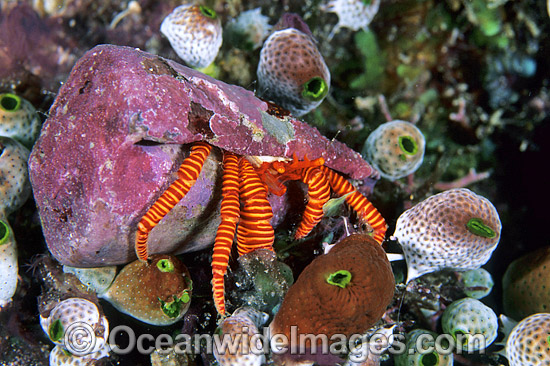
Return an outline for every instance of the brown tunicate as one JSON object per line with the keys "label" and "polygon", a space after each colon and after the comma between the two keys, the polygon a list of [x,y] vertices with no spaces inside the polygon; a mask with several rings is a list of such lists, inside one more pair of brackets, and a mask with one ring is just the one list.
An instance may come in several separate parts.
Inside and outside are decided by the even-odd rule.
{"label": "brown tunicate", "polygon": [[146,323],[156,325],[167,325],[175,323],[182,318],[189,308],[192,288],[192,283],[189,272],[183,263],[172,255],[160,254],[162,255],[152,255],[148,262],[135,261],[129,264],[122,269],[107,292],[102,296],[120,311]]}
{"label": "brown tunicate", "polygon": [[516,320],[520,320],[535,313],[550,313],[550,276],[548,276],[548,270],[550,267],[550,245],[536,250],[521,257],[513,261],[508,267],[503,277],[502,283],[503,289],[503,303],[504,313]]}
{"label": "brown tunicate", "polygon": [[[279,310],[270,326],[271,336],[282,334],[291,342],[291,327],[296,326],[297,339],[304,334],[326,335],[329,340],[332,335],[341,334],[348,336],[363,333],[380,319],[393,296],[395,283],[391,267],[385,252],[371,236],[355,234],[347,237],[336,244],[328,254],[321,255],[308,265],[300,275],[295,284],[291,286]],[[289,349],[296,348],[299,344],[290,344]]]}

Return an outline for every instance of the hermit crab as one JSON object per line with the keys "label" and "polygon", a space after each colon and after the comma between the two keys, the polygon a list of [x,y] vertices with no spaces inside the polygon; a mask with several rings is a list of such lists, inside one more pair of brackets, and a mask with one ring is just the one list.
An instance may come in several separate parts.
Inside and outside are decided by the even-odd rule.
{"label": "hermit crab", "polygon": [[[268,192],[281,195],[285,192],[284,181],[291,180],[300,180],[308,186],[308,200],[302,220],[295,234],[296,239],[305,238],[323,217],[323,206],[329,199],[332,191],[341,196],[348,194],[346,201],[358,214],[360,218],[372,226],[374,238],[382,244],[386,229],[385,221],[372,204],[347,181],[332,170],[324,166],[324,158],[314,160],[284,159],[280,160],[273,157],[240,156],[229,151],[224,151],[221,211],[221,222],[217,232],[212,260],[214,301],[219,314],[225,315],[224,294],[224,280],[233,241],[236,235],[238,255],[245,254],[257,249],[271,249],[274,241],[274,230],[270,223],[273,214],[267,198]],[[136,240],[136,252],[139,258],[144,261],[148,260],[147,243],[148,233],[185,195],[193,186],[212,147],[209,143],[199,142],[193,145],[190,156],[184,160],[178,171],[178,179],[172,183],[147,212],[139,222]],[[262,162],[255,167],[251,162]]]}
{"label": "hermit crab", "polygon": [[[293,118],[281,108],[260,99],[241,87],[229,85],[171,61],[132,48],[103,45],[90,50],[75,66],[55,102],[30,159],[30,173],[47,243],[52,253],[63,263],[79,262],[80,266],[106,265],[131,260],[128,245],[134,246],[139,259],[146,261],[151,253],[178,252],[167,240],[158,240],[158,230],[178,202],[197,192],[211,200],[218,184],[207,187],[203,184],[201,170],[209,154],[224,155],[220,164],[223,171],[221,182],[221,220],[215,236],[212,266],[214,301],[220,315],[225,315],[224,279],[234,237],[239,255],[260,248],[272,249],[274,230],[271,223],[273,212],[268,200],[270,194],[283,195],[288,181],[303,181],[307,186],[307,205],[295,237],[304,238],[323,216],[322,208],[333,193],[343,197],[357,213],[360,220],[372,228],[372,235],[380,244],[384,238],[387,226],[379,212],[343,175],[359,181],[375,180],[380,176],[359,154],[340,142],[324,138],[317,129]],[[171,168],[174,162],[171,153],[181,146],[192,146],[176,172]],[[170,179],[175,172],[176,180]]]}

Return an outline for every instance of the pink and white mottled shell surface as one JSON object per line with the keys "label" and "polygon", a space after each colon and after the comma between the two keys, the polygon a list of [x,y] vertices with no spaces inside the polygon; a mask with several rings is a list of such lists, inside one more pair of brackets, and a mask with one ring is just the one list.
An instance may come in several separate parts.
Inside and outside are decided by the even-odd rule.
{"label": "pink and white mottled shell surface", "polygon": [[201,68],[206,67],[212,63],[217,55],[222,43],[222,28],[220,19],[212,9],[202,6],[191,4],[185,4],[176,8],[163,20],[160,30],[168,39],[172,47],[179,57],[192,67]]}
{"label": "pink and white mottled shell surface", "polygon": [[[246,156],[264,156],[305,159],[324,158],[326,166],[352,178],[371,183],[380,176],[358,153],[340,142],[324,138],[317,129],[289,116],[281,116],[273,106],[254,96],[252,92],[237,86],[227,84],[172,61],[128,47],[101,45],[90,50],[77,62],[68,79],[61,88],[29,159],[29,173],[47,244],[53,255],[63,264],[81,267],[93,267],[127,263],[136,258],[134,248],[136,225],[150,206],[175,178],[175,174],[193,142],[204,141],[216,147],[192,189],[152,231],[149,238],[150,253],[180,253],[204,249],[212,245],[219,222],[219,205],[221,193],[221,167],[219,159],[223,150]],[[283,204],[277,206],[271,201],[275,217],[284,215]]]}

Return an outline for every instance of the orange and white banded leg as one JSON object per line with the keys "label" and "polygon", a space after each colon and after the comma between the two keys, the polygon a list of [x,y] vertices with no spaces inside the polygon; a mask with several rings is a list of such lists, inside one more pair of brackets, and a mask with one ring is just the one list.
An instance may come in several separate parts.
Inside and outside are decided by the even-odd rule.
{"label": "orange and white banded leg", "polygon": [[148,259],[148,249],[147,242],[149,233],[172,208],[185,196],[196,181],[201,171],[203,165],[211,150],[211,146],[206,143],[199,142],[192,145],[190,155],[183,161],[177,172],[179,178],[172,183],[147,212],[142,218],[138,224],[138,228],[136,237],[135,248],[138,259],[145,261]]}
{"label": "orange and white banded leg", "polygon": [[238,162],[239,158],[234,153],[225,152],[223,160],[222,199],[221,204],[221,222],[218,228],[215,240],[212,258],[212,269],[213,277],[212,282],[214,303],[218,312],[221,316],[225,316],[224,277],[226,273],[231,249],[235,235],[237,224],[239,220],[240,203],[239,198],[239,169]]}
{"label": "orange and white banded leg", "polygon": [[296,240],[306,237],[319,222],[323,216],[323,206],[330,198],[331,189],[328,181],[324,173],[317,167],[311,167],[304,170],[302,180],[308,187],[308,202],[304,211],[302,219],[295,235]]}
{"label": "orange and white banded leg", "polygon": [[248,160],[243,158],[240,162],[240,174],[241,178],[240,187],[240,197],[244,204],[240,214],[240,221],[237,230],[237,248],[240,255],[252,252],[254,250],[262,248],[272,250],[272,246],[274,241],[274,231],[270,221],[273,216],[271,207],[267,198],[267,188]]}
{"label": "orange and white banded leg", "polygon": [[341,196],[345,195],[351,192],[346,198],[346,202],[356,211],[360,218],[360,219],[365,221],[374,229],[373,237],[380,245],[384,240],[387,228],[386,222],[379,212],[366,197],[357,191],[354,186],[341,176],[323,165],[322,169],[326,176],[333,191],[337,194]]}

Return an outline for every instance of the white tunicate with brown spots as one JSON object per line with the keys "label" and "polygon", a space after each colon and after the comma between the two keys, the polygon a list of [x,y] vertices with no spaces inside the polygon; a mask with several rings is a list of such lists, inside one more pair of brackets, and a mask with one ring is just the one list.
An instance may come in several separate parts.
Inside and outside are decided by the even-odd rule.
{"label": "white tunicate with brown spots", "polygon": [[[75,355],[76,351],[82,351],[81,355],[97,352],[105,346],[109,332],[109,327],[107,319],[102,313],[96,304],[86,299],[74,297],[66,299],[56,304],[47,316],[40,314],[40,325],[52,342],[63,347]],[[80,345],[88,347],[81,350],[77,348]],[[69,340],[70,344],[65,344],[65,340]],[[73,337],[78,337],[78,339],[73,339]]]}
{"label": "white tunicate with brown spots", "polygon": [[4,307],[11,302],[11,300],[16,291],[18,279],[18,263],[16,246],[16,242],[11,227],[8,222],[7,219],[0,214],[0,294],[0,308]]}
{"label": "white tunicate with brown spots", "polygon": [[227,341],[238,340],[239,342],[235,352],[228,352],[227,349],[223,351],[218,349],[216,342],[214,345],[214,355],[216,359],[221,366],[259,366],[265,363],[265,358],[263,352],[263,346],[261,341],[261,337],[255,336],[260,334],[259,327],[266,322],[268,315],[249,307],[241,307],[234,312],[231,316],[224,319],[219,326],[219,332],[214,336],[219,336],[221,342],[226,337]]}
{"label": "white tunicate with brown spots", "polygon": [[4,137],[0,136],[0,213],[8,215],[17,210],[24,204],[30,195],[31,191],[30,183],[28,177],[28,172],[27,161],[30,153],[28,149],[18,142],[8,137]]}
{"label": "white tunicate with brown spots", "polygon": [[206,7],[192,4],[185,4],[174,9],[163,21],[160,28],[161,32],[168,38],[172,47],[179,57],[186,62],[189,66],[197,68],[203,68],[209,66],[215,59],[222,44],[222,28],[220,19],[214,11]]}
{"label": "white tunicate with brown spots", "polygon": [[[257,70],[258,82],[258,93],[264,98],[270,100],[288,110],[297,117],[304,115],[319,105],[327,94],[330,86],[330,72],[312,37],[297,29],[287,28],[272,33],[265,42],[260,53],[260,59]],[[312,99],[304,97],[304,87],[312,80],[317,80],[319,88],[319,96]]]}
{"label": "white tunicate with brown spots", "polygon": [[409,122],[398,120],[393,121],[382,124],[371,133],[365,142],[362,152],[363,157],[368,161],[379,171],[381,176],[392,181],[406,176],[413,173],[419,168],[423,161],[425,146],[425,140],[423,135],[417,127]]}
{"label": "white tunicate with brown spots", "polygon": [[510,366],[522,366],[527,365],[550,366],[550,313],[539,313],[530,316],[520,321],[512,330],[506,342],[506,355],[509,361]]}
{"label": "white tunicate with brown spots", "polygon": [[49,357],[49,366],[81,366],[96,365],[95,361],[96,361],[109,356],[109,349],[107,345],[97,351],[83,356],[74,355],[66,351],[62,346],[56,345],[51,351]]}
{"label": "white tunicate with brown spots", "polygon": [[403,249],[408,268],[408,277],[407,282],[424,274],[433,272],[446,268],[457,270],[466,270],[478,268],[488,261],[500,240],[501,224],[498,213],[490,201],[465,188],[445,191],[430,197],[401,214],[397,221],[394,237],[398,240]]}
{"label": "white tunicate with brown spots", "polygon": [[11,93],[0,94],[0,136],[10,137],[20,142],[30,149],[38,136],[42,123],[37,111],[31,103],[25,99]]}

